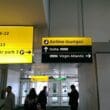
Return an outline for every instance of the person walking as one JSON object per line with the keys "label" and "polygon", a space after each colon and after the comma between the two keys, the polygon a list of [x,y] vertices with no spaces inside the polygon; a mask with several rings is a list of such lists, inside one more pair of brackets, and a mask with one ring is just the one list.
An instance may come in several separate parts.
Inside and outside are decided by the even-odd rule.
{"label": "person walking", "polygon": [[38,99],[38,103],[42,106],[40,107],[44,110],[46,110],[47,98],[47,87],[45,86],[44,85],[43,89],[39,94]]}
{"label": "person walking", "polygon": [[9,85],[6,89],[7,95],[5,99],[4,106],[3,105],[3,110],[14,110],[15,108],[15,96],[13,92],[12,91],[12,87],[10,86]]}
{"label": "person walking", "polygon": [[79,94],[75,87],[75,85],[71,85],[71,91],[72,92],[68,93],[69,99],[69,103],[71,110],[78,110],[78,102]]}
{"label": "person walking", "polygon": [[31,88],[28,95],[26,97],[24,104],[24,110],[37,110],[37,105],[36,107],[37,103],[37,95],[35,89],[36,88]]}

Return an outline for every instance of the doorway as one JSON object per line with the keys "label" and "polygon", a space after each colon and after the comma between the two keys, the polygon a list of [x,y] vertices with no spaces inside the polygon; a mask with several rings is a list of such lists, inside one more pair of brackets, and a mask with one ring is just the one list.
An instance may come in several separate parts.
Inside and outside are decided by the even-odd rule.
{"label": "doorway", "polygon": [[[34,75],[47,75],[49,78],[48,82],[33,82],[29,79],[31,78],[21,78],[21,82],[20,85],[21,89],[20,94],[20,101],[18,102],[22,102],[19,104],[24,104],[24,102],[25,98],[28,93],[30,89],[30,88],[34,87],[36,90],[36,91],[38,95],[40,91],[41,91],[44,86],[47,86],[48,97],[47,106],[68,106],[68,92],[70,92],[70,87],[73,83],[75,85],[77,90],[79,91],[78,73],[77,67],[77,66],[73,64],[53,64],[49,65],[49,66],[48,70],[44,71],[45,70],[41,71],[38,71],[38,67],[37,69],[37,73],[35,74],[34,72]],[[34,71],[36,71],[35,69],[34,67]]]}

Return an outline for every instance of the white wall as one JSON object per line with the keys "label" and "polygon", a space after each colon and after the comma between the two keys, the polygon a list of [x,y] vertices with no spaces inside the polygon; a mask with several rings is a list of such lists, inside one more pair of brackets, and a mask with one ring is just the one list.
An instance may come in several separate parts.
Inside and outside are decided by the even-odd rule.
{"label": "white wall", "polygon": [[49,17],[50,21],[50,35],[53,36],[67,36],[78,35],[79,33],[78,16],[77,1],[79,0],[50,0],[50,19]]}
{"label": "white wall", "polygon": [[[109,23],[110,17],[110,0],[50,0],[50,35],[53,36],[60,36],[58,35],[65,36],[82,36],[81,30],[82,31],[83,29],[85,37],[86,36],[90,36],[92,37],[94,42],[108,42],[110,39],[110,30],[109,32],[110,27]],[[81,9],[80,2],[81,1],[83,1],[83,9]],[[81,16],[81,11],[83,11],[83,15]],[[83,24],[81,24],[82,20],[82,18],[83,16]]]}
{"label": "white wall", "polygon": [[[55,0],[50,0],[50,36],[82,36],[84,31],[84,35],[86,36],[90,36],[93,38],[93,42],[100,43],[100,47],[104,42],[108,42],[110,39],[110,27],[109,23],[110,17],[110,0]],[[98,110],[98,106],[97,87],[96,70],[96,66],[98,66],[99,66],[99,62],[97,65],[95,65],[96,62],[91,63],[93,64],[81,64],[78,69],[79,76],[79,80],[80,86],[79,84],[80,98],[80,110]],[[99,49],[101,50],[94,49],[96,53],[98,51],[106,51],[104,52],[110,51],[110,48],[108,48],[101,46],[103,47]],[[81,1],[82,1],[83,4],[82,5],[83,10],[81,8]],[[81,12],[83,11],[82,16],[81,17]],[[102,81],[105,80],[106,78],[105,76],[105,79],[102,79]],[[99,47],[99,45],[94,46],[97,47]],[[100,83],[100,88],[102,87]],[[104,66],[103,64],[104,68],[107,68]],[[110,45],[106,46],[109,47]],[[83,23],[82,21],[83,19]]]}
{"label": "white wall", "polygon": [[103,53],[101,54],[96,54],[97,62],[97,70],[98,80],[99,98],[100,106],[100,110],[110,110],[110,53],[106,54],[108,53],[104,54]]}
{"label": "white wall", "polygon": [[19,96],[18,98],[19,94],[19,90],[20,78],[20,73],[16,71],[10,70],[8,70],[7,84],[7,86],[12,86],[12,90],[16,97],[16,105],[18,102],[18,100]]}
{"label": "white wall", "polygon": [[80,102],[79,106],[80,110],[98,110],[97,94],[96,81],[96,77],[94,69],[94,64],[90,63],[83,63],[85,64],[81,64],[78,69],[79,77],[79,86],[80,98]]}
{"label": "white wall", "polygon": [[109,31],[110,27],[109,23],[110,19],[110,0],[83,0],[84,14],[84,21],[85,35],[88,36],[92,36],[95,43],[96,42],[108,42],[110,39],[110,29]]}
{"label": "white wall", "polygon": [[[79,1],[80,2],[79,0],[50,0],[50,33],[51,36],[77,36],[81,35],[82,27],[81,23],[80,25],[82,19],[80,15],[81,13],[80,7],[81,8]],[[97,107],[97,95],[96,84],[95,73],[93,72],[94,66],[93,64],[83,64],[78,68],[79,80],[79,86],[80,98],[80,102],[79,106],[80,110],[98,110]]]}

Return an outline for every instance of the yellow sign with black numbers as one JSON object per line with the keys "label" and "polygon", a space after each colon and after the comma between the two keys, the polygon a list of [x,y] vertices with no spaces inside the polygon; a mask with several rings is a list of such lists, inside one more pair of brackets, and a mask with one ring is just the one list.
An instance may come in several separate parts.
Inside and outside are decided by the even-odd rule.
{"label": "yellow sign with black numbers", "polygon": [[12,63],[10,64],[17,63],[32,63],[32,59],[33,43],[33,26],[0,26],[0,64],[8,64]]}

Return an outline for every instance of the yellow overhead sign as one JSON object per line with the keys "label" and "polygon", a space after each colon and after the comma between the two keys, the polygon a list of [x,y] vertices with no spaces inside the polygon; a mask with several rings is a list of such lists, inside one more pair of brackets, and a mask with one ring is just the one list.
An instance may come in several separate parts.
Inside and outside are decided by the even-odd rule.
{"label": "yellow overhead sign", "polygon": [[92,43],[92,39],[89,37],[45,37],[43,38],[42,39],[42,46],[86,46],[84,45],[88,46],[87,45],[89,46],[90,45],[91,47]]}
{"label": "yellow overhead sign", "polygon": [[33,75],[35,76],[31,76],[31,81],[34,82],[48,82],[49,77],[47,76],[37,76]]}
{"label": "yellow overhead sign", "polygon": [[0,64],[16,63],[32,63],[32,58],[33,42],[33,27],[31,26],[0,26]]}

